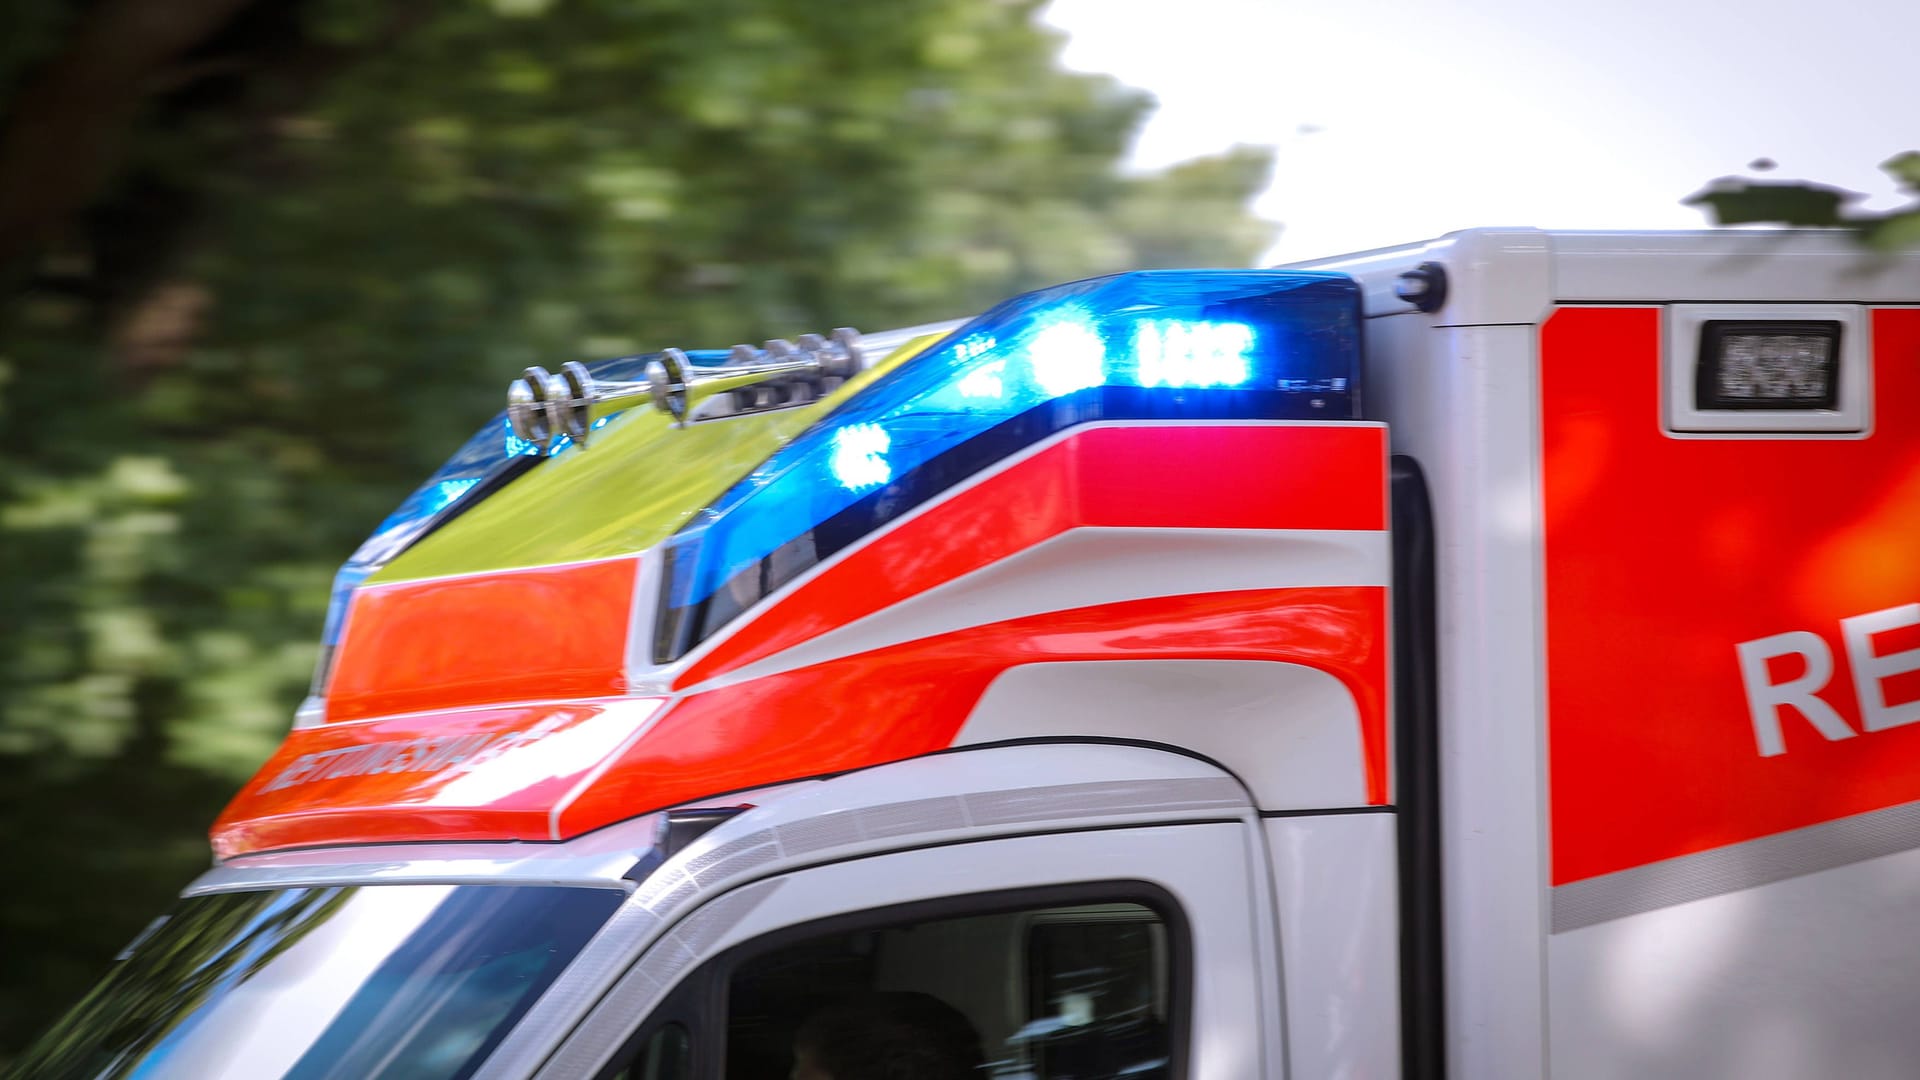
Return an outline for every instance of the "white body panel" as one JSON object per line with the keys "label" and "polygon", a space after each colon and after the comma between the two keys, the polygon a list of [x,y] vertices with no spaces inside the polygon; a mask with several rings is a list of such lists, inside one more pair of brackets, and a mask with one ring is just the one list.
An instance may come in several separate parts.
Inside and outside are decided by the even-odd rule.
{"label": "white body panel", "polygon": [[1551,304],[1788,303],[1915,303],[1915,258],[1911,253],[1889,257],[1864,251],[1849,235],[1835,231],[1581,232],[1494,228],[1462,231],[1429,241],[1294,264],[1288,268],[1344,272],[1362,282],[1367,315],[1412,314],[1411,306],[1394,295],[1398,275],[1430,260],[1446,265],[1451,288],[1446,305],[1433,319],[1435,325],[1490,325],[1537,322]]}
{"label": "white body panel", "polygon": [[1273,874],[1281,937],[1289,1076],[1333,1080],[1375,1080],[1400,1074],[1400,990],[1395,868],[1396,836],[1393,814],[1368,813],[1274,818],[1264,822]]}
{"label": "white body panel", "polygon": [[[1654,867],[1550,889],[1539,361],[1540,322],[1560,304],[1654,306],[1779,304],[1767,318],[1820,309],[1791,306],[1920,302],[1920,259],[1870,257],[1845,235],[1810,233],[1597,234],[1491,230],[1301,266],[1352,273],[1366,288],[1370,412],[1389,422],[1394,451],[1416,457],[1431,487],[1436,541],[1441,800],[1448,1069],[1452,1077],[1746,1077],[1913,1076],[1920,1067],[1920,963],[1909,932],[1920,901],[1920,825],[1901,819],[1867,842],[1796,844],[1796,866],[1774,865],[1774,845],[1742,845],[1706,869]],[[1392,292],[1397,276],[1431,260],[1446,266],[1451,293],[1438,314],[1421,314]],[[1555,932],[1555,899],[1566,909]]]}
{"label": "white body panel", "polygon": [[1537,559],[1534,342],[1533,326],[1440,327],[1427,317],[1412,313],[1369,320],[1370,394],[1390,421],[1394,452],[1413,454],[1424,468],[1435,510],[1444,938],[1448,1071],[1457,1077],[1530,1077],[1545,1071],[1544,945],[1546,904],[1543,690],[1534,656],[1541,631]]}
{"label": "white body panel", "polygon": [[1565,303],[1801,302],[1854,302],[1911,304],[1916,301],[1915,259],[1912,253],[1890,257],[1868,252],[1844,232],[1799,230],[1789,232],[1755,231],[1656,232],[1572,232],[1551,234],[1554,255],[1552,265],[1554,300]]}
{"label": "white body panel", "polygon": [[1920,1024],[1914,1023],[1914,974],[1920,971],[1920,939],[1913,931],[1920,890],[1920,851],[1907,851],[1556,934],[1551,938],[1552,1054],[1555,1080],[1589,1080],[1621,1076],[1658,1080],[1742,1080],[1837,1077],[1853,1080],[1901,1080],[1920,1072]]}
{"label": "white body panel", "polygon": [[1081,527],[1070,530],[878,612],[692,688],[706,690],[980,625],[1094,604],[1254,588],[1303,588],[1332,585],[1385,584],[1389,537],[1382,531]]}
{"label": "white body panel", "polygon": [[[1436,512],[1437,590],[1440,684],[1440,775],[1450,1075],[1492,1077],[1533,1075],[1544,1065],[1543,934],[1546,923],[1542,687],[1538,668],[1517,658],[1532,656],[1541,633],[1538,580],[1532,326],[1438,329],[1443,350],[1456,361],[1449,387],[1421,416],[1433,437],[1431,449],[1421,453],[1422,435],[1409,432],[1405,446],[1427,466]],[[1476,445],[1445,434],[1450,422],[1478,432]]]}
{"label": "white body panel", "polygon": [[[1493,325],[1536,322],[1553,300],[1547,277],[1548,234],[1530,229],[1484,229],[1452,234],[1432,241],[1298,264],[1290,268],[1337,271],[1357,279],[1363,287],[1365,315],[1414,314],[1408,304],[1397,297],[1394,289],[1400,274],[1426,262],[1438,262],[1445,266],[1450,286],[1446,306],[1428,325]],[[1370,394],[1391,382],[1371,375],[1367,389]],[[1379,355],[1371,336],[1368,349],[1370,360]]]}
{"label": "white body panel", "polygon": [[[1263,810],[1304,810],[1363,806],[1367,800],[1358,711],[1350,692],[1335,676],[1302,665],[1253,661],[1113,661],[1029,664],[1010,669],[992,683],[954,741],[960,745],[1024,738],[1039,728],[1034,719],[1043,716],[1055,727],[1095,736],[1164,743],[1176,738],[1181,747],[1233,765]],[[1184,718],[1177,736],[1167,730],[1168,717]]]}

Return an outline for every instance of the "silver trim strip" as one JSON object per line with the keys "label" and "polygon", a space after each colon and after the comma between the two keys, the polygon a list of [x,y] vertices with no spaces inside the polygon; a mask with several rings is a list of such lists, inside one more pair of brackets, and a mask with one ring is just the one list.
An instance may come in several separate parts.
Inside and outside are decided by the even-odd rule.
{"label": "silver trim strip", "polygon": [[294,850],[239,857],[205,872],[181,893],[187,897],[245,890],[357,884],[538,884],[633,889],[624,876],[659,842],[662,817],[656,813],[599,830],[563,844],[512,842],[423,843]]}
{"label": "silver trim strip", "polygon": [[447,885],[547,885],[630,890],[631,885],[620,876],[638,860],[630,857],[624,860],[571,863],[559,860],[528,864],[502,864],[484,860],[412,861],[392,864],[366,863],[263,869],[218,868],[203,875],[182,892],[183,898],[251,890],[350,885],[442,884]]}
{"label": "silver trim strip", "polygon": [[1557,934],[1700,899],[1726,894],[1909,850],[1920,848],[1920,801],[1809,826],[1555,887],[1552,891],[1552,932]]}

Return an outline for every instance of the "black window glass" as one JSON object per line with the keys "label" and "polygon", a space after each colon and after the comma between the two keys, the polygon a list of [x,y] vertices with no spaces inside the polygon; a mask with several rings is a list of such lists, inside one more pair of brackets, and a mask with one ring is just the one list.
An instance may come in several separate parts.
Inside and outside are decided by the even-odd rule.
{"label": "black window glass", "polygon": [[390,885],[291,889],[211,895],[187,900],[125,953],[105,979],[16,1063],[17,1075],[39,1078],[181,1080],[342,1080],[387,1077],[451,1080],[470,1075],[619,904],[619,890],[522,886]]}
{"label": "black window glass", "polygon": [[1041,908],[925,921],[876,929],[825,934],[788,942],[740,962],[729,979],[724,1071],[728,1080],[1109,1080],[1166,1080],[1173,1075],[1170,937],[1160,914],[1136,903]]}

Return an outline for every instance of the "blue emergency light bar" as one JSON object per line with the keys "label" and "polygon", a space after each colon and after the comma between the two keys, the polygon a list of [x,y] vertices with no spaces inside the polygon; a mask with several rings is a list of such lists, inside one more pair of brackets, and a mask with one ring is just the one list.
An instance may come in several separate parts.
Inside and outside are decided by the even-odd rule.
{"label": "blue emergency light bar", "polygon": [[[655,662],[671,661],[808,568],[980,470],[1070,426],[1109,419],[1352,419],[1359,415],[1361,301],[1357,284],[1345,276],[1307,271],[1140,271],[1059,286],[1004,302],[864,389],[738,483],[664,544],[667,577],[655,643]],[[1311,467],[1306,463],[1273,462],[1255,467]]]}

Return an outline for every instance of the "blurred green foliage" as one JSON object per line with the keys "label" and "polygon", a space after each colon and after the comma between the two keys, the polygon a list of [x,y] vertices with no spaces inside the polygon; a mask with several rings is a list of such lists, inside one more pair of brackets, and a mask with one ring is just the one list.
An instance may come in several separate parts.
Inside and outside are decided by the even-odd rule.
{"label": "blurred green foliage", "polygon": [[[1882,211],[1859,210],[1855,205],[1864,195],[1828,185],[1806,181],[1764,181],[1735,177],[1722,178],[1682,202],[1704,209],[1719,226],[1755,224],[1841,228],[1851,230],[1869,249],[1883,251],[1920,247],[1920,151],[1905,151],[1880,165],[1908,200],[1905,205]],[[1774,166],[1770,160],[1762,159],[1751,164],[1757,171],[1770,171]]]}
{"label": "blurred green foliage", "polygon": [[397,5],[385,0],[12,0],[0,52],[0,397],[0,846],[7,868],[0,909],[0,1061],[46,1024],[207,858],[204,827],[283,733],[309,676],[332,570],[385,513],[500,404],[504,383],[523,366],[673,346],[717,346],[845,324],[877,328],[963,314],[1031,286],[1135,266],[1247,264],[1272,237],[1245,209],[1271,166],[1267,152],[1241,148],[1153,175],[1125,176],[1118,162],[1151,103],[1107,78],[1062,72],[1034,0],[469,0]]}

